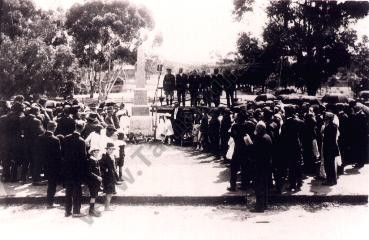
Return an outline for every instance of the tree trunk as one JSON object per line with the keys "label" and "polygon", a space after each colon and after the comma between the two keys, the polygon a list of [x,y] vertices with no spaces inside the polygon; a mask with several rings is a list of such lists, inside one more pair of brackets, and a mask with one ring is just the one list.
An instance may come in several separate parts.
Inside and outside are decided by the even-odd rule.
{"label": "tree trunk", "polygon": [[90,97],[92,100],[95,90],[94,77],[92,76],[93,74],[93,70],[91,67],[89,70],[89,74],[88,78],[89,76],[90,88]]}

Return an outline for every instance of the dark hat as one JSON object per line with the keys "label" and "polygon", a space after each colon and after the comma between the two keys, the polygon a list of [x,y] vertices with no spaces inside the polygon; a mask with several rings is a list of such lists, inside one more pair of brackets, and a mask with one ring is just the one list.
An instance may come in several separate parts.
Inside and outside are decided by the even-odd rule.
{"label": "dark hat", "polygon": [[107,149],[115,149],[115,145],[112,143],[108,142],[106,148]]}
{"label": "dark hat", "polygon": [[98,115],[97,113],[89,113],[89,118],[95,119],[99,116]]}
{"label": "dark hat", "polygon": [[116,103],[114,102],[108,101],[110,102],[106,102],[105,105],[105,106],[109,107],[110,105],[111,107],[116,106]]}
{"label": "dark hat", "polygon": [[24,107],[22,103],[18,102],[14,102],[13,107],[12,105],[11,110],[18,113],[23,111],[24,109]]}
{"label": "dark hat", "polygon": [[40,98],[38,102],[40,102],[38,103],[42,105],[46,104],[47,100],[48,99],[42,98]]}
{"label": "dark hat", "polygon": [[16,97],[15,95],[14,101],[17,102],[23,103],[25,99],[23,95],[17,95]]}
{"label": "dark hat", "polygon": [[113,126],[114,125],[109,124],[106,129],[110,131],[114,131],[114,132],[118,130]]}
{"label": "dark hat", "polygon": [[40,110],[40,108],[34,105],[32,106],[31,107],[29,113],[32,114],[37,114]]}
{"label": "dark hat", "polygon": [[97,115],[96,113],[90,113],[87,118],[86,118],[88,122],[94,124],[98,124]]}

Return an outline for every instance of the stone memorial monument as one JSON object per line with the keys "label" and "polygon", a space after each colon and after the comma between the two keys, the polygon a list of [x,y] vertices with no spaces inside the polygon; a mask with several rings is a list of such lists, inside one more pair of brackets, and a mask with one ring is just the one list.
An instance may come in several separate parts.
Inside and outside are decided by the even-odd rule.
{"label": "stone memorial monument", "polygon": [[136,133],[134,134],[141,133],[145,135],[145,136],[149,136],[153,135],[152,117],[150,115],[150,107],[147,100],[146,78],[145,73],[145,58],[144,45],[139,45],[137,52],[137,59],[135,79],[136,88],[134,90],[134,94],[132,110],[132,114],[130,124],[130,128],[131,132]]}

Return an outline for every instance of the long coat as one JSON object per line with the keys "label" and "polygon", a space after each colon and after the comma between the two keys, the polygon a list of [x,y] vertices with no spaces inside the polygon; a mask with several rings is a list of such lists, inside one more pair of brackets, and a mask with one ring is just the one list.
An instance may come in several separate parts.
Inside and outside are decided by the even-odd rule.
{"label": "long coat", "polygon": [[281,131],[281,139],[280,137],[282,149],[281,150],[283,154],[285,159],[291,164],[295,166],[300,164],[302,160],[302,151],[301,134],[303,125],[302,121],[296,118],[291,117],[286,119],[286,120],[282,126]]}
{"label": "long coat", "polygon": [[338,131],[337,130],[337,126],[332,123],[330,123],[324,128],[323,147],[324,145],[323,150],[324,158],[333,158],[339,155],[339,150],[337,142],[337,135]]}
{"label": "long coat", "polygon": [[224,79],[222,75],[218,74],[219,75],[212,75],[211,80],[211,90],[213,95],[220,96],[222,93],[222,91],[224,83]]}
{"label": "long coat", "polygon": [[4,127],[5,131],[4,134],[4,138],[6,142],[7,150],[8,154],[7,155],[9,159],[10,160],[17,161],[21,161],[23,157],[23,150],[22,152],[23,144],[22,131],[21,122],[22,116],[24,114],[17,114],[12,112],[8,114],[4,120]]}
{"label": "long coat", "polygon": [[100,162],[100,167],[101,175],[103,179],[104,192],[108,193],[112,193],[109,191],[112,189],[114,189],[115,184],[117,181],[117,177],[115,169],[114,160],[107,154],[103,154],[101,159]]}
{"label": "long coat", "polygon": [[28,115],[21,119],[21,124],[22,130],[24,137],[25,144],[28,145],[30,144],[33,145],[38,136],[39,136],[44,133],[44,129],[41,121],[31,114]]}
{"label": "long coat", "polygon": [[163,81],[163,87],[164,91],[174,91],[175,89],[175,76],[172,74],[166,74]]}
{"label": "long coat", "polygon": [[59,179],[60,175],[61,167],[61,146],[59,138],[53,135],[52,132],[47,131],[43,135],[39,136],[35,145],[35,151],[36,155],[39,160],[45,167],[45,172],[47,179]]}
{"label": "long coat", "polygon": [[176,76],[175,87],[176,85],[176,90],[179,92],[184,92],[186,89],[188,81],[188,76],[185,74],[179,75],[181,74],[177,74]]}
{"label": "long coat", "polygon": [[73,134],[69,135],[64,138],[62,148],[63,164],[62,168],[64,180],[67,181],[81,181],[85,180],[88,170],[86,147],[84,140],[81,138],[79,133],[75,132]]}

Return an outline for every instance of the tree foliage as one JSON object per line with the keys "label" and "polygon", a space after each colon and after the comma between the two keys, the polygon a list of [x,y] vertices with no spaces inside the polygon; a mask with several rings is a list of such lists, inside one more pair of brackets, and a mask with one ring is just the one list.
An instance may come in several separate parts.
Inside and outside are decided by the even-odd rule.
{"label": "tree foliage", "polygon": [[339,68],[344,66],[348,66],[351,62],[357,38],[357,34],[350,26],[361,18],[367,16],[369,9],[369,2],[347,1],[348,2],[329,1],[320,1],[300,0],[298,1],[271,1],[267,9],[268,21],[263,33],[263,38],[264,44],[269,51],[269,56],[274,64],[280,64],[288,60],[289,71],[293,71],[293,75],[296,81],[299,79],[305,83],[309,94],[314,95],[322,82],[326,82],[329,77],[336,73]]}
{"label": "tree foliage", "polygon": [[[93,72],[90,77],[90,85],[93,93],[96,83],[96,77],[97,71],[101,77],[101,71],[108,71],[107,78],[109,79],[111,70],[115,62],[134,64],[136,61],[137,47],[140,43],[142,36],[140,36],[140,30],[145,28],[152,29],[154,25],[153,20],[148,10],[143,7],[138,7],[127,1],[109,1],[105,2],[99,1],[92,1],[81,4],[76,4],[67,12],[65,26],[68,32],[74,38],[73,51],[79,60],[80,66],[90,68]],[[101,84],[101,79],[99,76],[100,83],[99,89]]]}
{"label": "tree foliage", "polygon": [[0,56],[0,96],[8,97],[14,94],[46,94],[54,96],[58,93],[59,89],[69,80],[74,80],[78,72],[75,57],[68,45],[67,38],[63,30],[63,15],[57,12],[37,10],[31,1],[27,0],[6,0],[2,2],[1,10],[2,14],[1,29]]}

